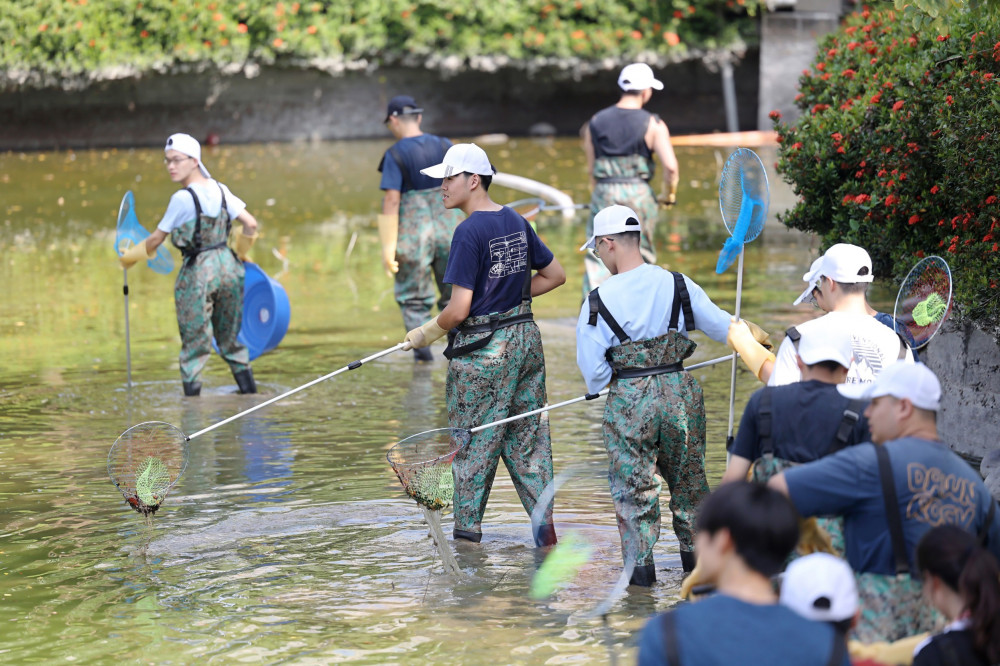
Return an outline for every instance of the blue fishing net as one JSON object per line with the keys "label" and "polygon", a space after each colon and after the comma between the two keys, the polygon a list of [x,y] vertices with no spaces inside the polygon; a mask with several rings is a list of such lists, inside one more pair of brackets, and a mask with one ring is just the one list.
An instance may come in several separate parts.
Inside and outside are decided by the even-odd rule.
{"label": "blue fishing net", "polygon": [[[139,223],[135,210],[134,194],[128,190],[122,199],[118,217],[114,248],[119,257],[130,247],[139,243],[151,234]],[[155,272],[162,274],[169,274],[173,269],[174,264],[173,259],[167,248],[161,245],[153,258],[147,260],[147,265]]]}
{"label": "blue fishing net", "polygon": [[769,202],[769,187],[765,169],[758,155],[750,149],[740,148],[730,155],[723,168],[719,191],[720,208],[723,220],[731,236],[726,241],[720,254],[716,269],[717,274],[724,273],[740,254],[744,244],[755,240],[761,232],[767,217]]}

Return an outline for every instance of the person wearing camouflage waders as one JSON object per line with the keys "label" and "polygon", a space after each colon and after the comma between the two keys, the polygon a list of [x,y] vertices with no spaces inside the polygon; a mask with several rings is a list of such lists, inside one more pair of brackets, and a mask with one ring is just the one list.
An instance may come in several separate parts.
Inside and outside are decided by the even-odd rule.
{"label": "person wearing camouflage waders", "polygon": [[[389,101],[385,123],[397,142],[386,151],[377,169],[382,173],[380,188],[385,192],[378,221],[384,268],[395,280],[395,298],[402,312],[404,325],[407,331],[419,326],[429,318],[435,301],[435,283],[439,297],[437,301],[439,310],[447,306],[452,287],[443,281],[452,234],[460,219],[456,213],[445,209],[441,202],[440,190],[441,180],[423,175],[420,170],[440,162],[451,143],[448,139],[424,133],[420,129],[422,110],[411,96],[398,96]],[[431,362],[433,357],[429,348],[414,349],[415,361]]]}
{"label": "person wearing camouflage waders", "polygon": [[[591,212],[587,227],[587,237],[593,233],[594,216],[605,207],[617,204],[629,206],[639,214],[642,221],[641,250],[645,262],[655,263],[656,255],[653,244],[653,231],[658,215],[658,203],[652,184],[655,168],[654,155],[660,161],[663,171],[663,192],[659,201],[667,206],[675,204],[679,169],[667,126],[658,116],[642,109],[652,97],[652,90],[663,90],[663,83],[657,80],[649,66],[643,63],[634,63],[623,68],[617,81],[622,93],[618,103],[595,114],[581,131],[592,187]],[[607,271],[592,253],[585,255],[584,295],[609,277]]]}
{"label": "person wearing camouflage waders", "polygon": [[590,293],[582,308],[577,325],[577,361],[590,393],[597,393],[610,382],[603,423],[604,440],[610,460],[609,481],[616,512],[626,567],[634,563],[631,584],[649,586],[656,580],[653,555],[660,528],[659,481],[654,477],[658,467],[670,490],[670,507],[684,571],[694,568],[693,533],[696,508],[709,491],[704,468],[706,421],[702,391],[695,378],[683,369],[682,361],[694,352],[696,345],[686,334],[696,328],[723,343],[732,317],[713,303],[698,285],[687,277],[644,262],[640,250],[641,222],[635,210],[618,204],[599,211],[594,220],[594,233],[580,251],[591,249],[606,265],[612,276]]}
{"label": "person wearing camouflage waders", "polygon": [[861,613],[852,636],[861,642],[892,641],[935,629],[940,618],[923,596],[921,583],[915,575],[915,550],[922,537],[935,526],[952,525],[977,536],[981,545],[1000,558],[1000,509],[977,472],[941,440],[935,423],[942,391],[935,374],[923,363],[895,363],[881,371],[872,384],[838,384],[838,389],[845,397],[871,400],[866,410],[872,442],[852,446],[816,461],[788,469],[773,477],[767,485],[789,496],[801,516],[843,515],[846,558],[856,575]]}
{"label": "person wearing camouflage waders", "polygon": [[[404,349],[422,349],[448,333],[446,396],[450,427],[467,429],[539,408],[546,402],[544,355],[540,335],[531,310],[531,299],[565,283],[565,271],[524,218],[513,210],[492,201],[487,192],[495,172],[484,150],[473,144],[458,144],[449,149],[441,164],[423,170],[426,175],[443,179],[441,193],[445,208],[459,209],[468,216],[455,230],[444,280],[453,287],[451,301],[437,317],[406,333]],[[472,436],[469,444],[459,451],[453,461],[454,495],[454,538],[478,542],[482,539],[482,520],[499,461],[503,459],[525,511],[531,514],[541,493],[554,477],[548,419],[543,414],[486,429]],[[533,536],[536,546],[553,545],[556,540],[550,505]]]}
{"label": "person wearing camouflage waders", "polygon": [[[197,140],[186,134],[173,134],[167,140],[164,160],[172,181],[185,187],[172,195],[167,210],[157,228],[144,242],[133,247],[121,257],[123,265],[153,255],[168,235],[184,257],[175,285],[175,305],[182,346],[179,358],[184,394],[197,397],[201,389],[201,373],[212,351],[212,338],[216,340],[220,355],[228,363],[241,393],[257,393],[247,349],[238,339],[242,321],[243,299],[246,254],[257,238],[257,221],[246,209],[246,204],[230,192],[226,186],[212,179],[201,159],[201,147]],[[237,235],[234,252],[227,244],[233,219],[242,223],[242,232]]]}

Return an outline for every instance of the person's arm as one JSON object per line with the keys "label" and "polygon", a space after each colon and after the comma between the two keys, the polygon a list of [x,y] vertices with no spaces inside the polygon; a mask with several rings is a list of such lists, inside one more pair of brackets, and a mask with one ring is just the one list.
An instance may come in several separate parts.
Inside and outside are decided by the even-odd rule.
{"label": "person's arm", "polygon": [[850,447],[830,456],[786,470],[769,480],[768,486],[789,497],[801,515],[805,517],[845,514],[859,502],[867,500],[872,494],[881,494],[875,462],[875,452],[871,444]]}
{"label": "person's arm", "polygon": [[792,342],[787,336],[779,346],[775,360],[769,367],[767,363],[761,368],[760,379],[770,386],[776,386],[794,383],[801,380],[801,373],[796,362],[796,352]]}
{"label": "person's arm", "polygon": [[707,295],[699,285],[686,276],[683,277],[689,294],[696,327],[715,341],[725,344],[732,316],[717,306]]}
{"label": "person's arm", "polygon": [[775,476],[768,480],[767,486],[774,490],[789,498],[790,494],[784,472],[780,472]]}
{"label": "person's arm", "polygon": [[538,270],[531,280],[531,296],[535,297],[546,293],[564,284],[566,280],[565,270],[554,256],[549,264]]}
{"label": "person's arm", "polygon": [[388,189],[384,191],[381,211],[383,215],[398,215],[401,197],[401,192],[397,189]]}
{"label": "person's arm", "polygon": [[737,455],[733,454],[730,458],[725,472],[721,480],[721,484],[724,484],[736,481],[745,481],[750,470],[752,461]]}
{"label": "person's arm", "polygon": [[452,293],[450,301],[443,311],[438,315],[437,320],[439,326],[446,331],[457,327],[468,318],[474,293],[472,289],[456,285],[452,285]]}
{"label": "person's arm", "polygon": [[594,150],[589,125],[590,121],[588,120],[581,129],[580,133],[582,140],[582,146],[585,153],[587,164],[587,172],[591,189],[595,187],[595,181],[593,173],[595,160]]}
{"label": "person's arm", "polygon": [[669,131],[665,122],[656,116],[652,116],[646,135],[646,144],[655,154],[662,165],[664,189],[663,203],[672,204],[676,202],[676,192],[679,181],[679,165],[670,140]]}
{"label": "person's arm", "polygon": [[156,252],[157,248],[163,243],[168,234],[157,228],[150,235],[146,240],[146,252],[151,255]]}
{"label": "person's arm", "polygon": [[602,330],[603,320],[599,319],[597,325],[593,326],[589,325],[589,302],[585,300],[581,309],[576,328],[577,345],[577,364],[586,384],[589,393],[596,393],[602,390],[610,381],[612,374],[612,370],[606,359],[606,352],[611,343],[604,338]]}

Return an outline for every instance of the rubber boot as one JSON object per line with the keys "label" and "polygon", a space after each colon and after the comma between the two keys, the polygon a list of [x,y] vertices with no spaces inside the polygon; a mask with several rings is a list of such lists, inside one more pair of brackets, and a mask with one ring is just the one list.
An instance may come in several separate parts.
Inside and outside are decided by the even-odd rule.
{"label": "rubber boot", "polygon": [[455,528],[453,531],[453,539],[460,539],[470,541],[476,543],[480,543],[482,538],[482,533],[478,533]]}
{"label": "rubber boot", "polygon": [[191,397],[200,395],[201,387],[201,382],[183,382],[183,387],[184,395]]}
{"label": "rubber boot", "polygon": [[540,525],[534,536],[533,534],[536,547],[554,546],[557,542],[554,526],[550,524]]}
{"label": "rubber boot", "polygon": [[433,355],[429,347],[414,349],[414,358],[415,362],[422,362],[426,363],[433,362]]}
{"label": "rubber boot", "polygon": [[251,368],[247,368],[247,369],[233,374],[238,386],[240,394],[257,394],[257,389]]}
{"label": "rubber boot", "polygon": [[656,581],[655,566],[651,565],[636,566],[633,571],[629,584],[644,587],[650,587]]}
{"label": "rubber boot", "polygon": [[683,571],[686,573],[693,571],[696,565],[696,557],[694,552],[681,550],[680,555]]}

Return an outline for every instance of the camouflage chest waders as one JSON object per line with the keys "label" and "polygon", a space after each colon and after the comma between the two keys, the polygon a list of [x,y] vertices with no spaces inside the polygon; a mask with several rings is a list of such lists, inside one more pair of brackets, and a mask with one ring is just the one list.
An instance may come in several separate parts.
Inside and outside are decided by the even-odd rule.
{"label": "camouflage chest waders", "polygon": [[[593,174],[595,184],[591,199],[591,208],[586,231],[587,239],[593,234],[593,219],[599,211],[612,205],[624,205],[632,208],[638,214],[641,224],[640,251],[646,263],[656,263],[656,255],[653,243],[654,232],[659,213],[658,206],[650,181],[654,173],[654,164],[652,160],[641,155],[599,157],[595,159]],[[584,256],[586,267],[583,289],[585,295],[611,275],[591,250]]]}
{"label": "camouflage chest waders", "polygon": [[450,300],[451,286],[443,282],[453,233],[461,219],[457,212],[444,209],[439,188],[420,190],[409,190],[402,193],[399,211],[398,241],[396,253],[399,269],[395,276],[394,292],[396,301],[401,309],[406,330],[417,328],[431,318],[431,312],[435,302],[435,285],[440,296],[437,300],[438,310],[443,310]]}
{"label": "camouflage chest waders", "polygon": [[660,527],[659,482],[655,475],[657,468],[669,487],[673,529],[678,540],[685,571],[694,567],[693,546],[696,509],[709,490],[705,472],[706,421],[702,388],[691,374],[683,370],[682,361],[694,352],[696,344],[677,331],[679,310],[684,306],[686,330],[694,330],[694,319],[682,276],[674,272],[675,289],[674,305],[668,332],[655,338],[633,341],[603,307],[597,290],[591,291],[591,324],[595,326],[598,313],[624,343],[608,349],[607,358],[614,371],[604,413],[603,433],[609,458],[609,484],[615,507],[625,563],[635,560],[633,584],[648,585],[655,581],[653,548],[658,539]]}
{"label": "camouflage chest waders", "polygon": [[179,358],[182,378],[187,393],[191,387],[200,388],[199,377],[212,351],[213,335],[218,345],[219,351],[243,389],[239,374],[250,370],[248,349],[238,341],[242,318],[245,268],[226,244],[231,226],[224,193],[220,212],[216,218],[203,214],[199,200],[191,188],[187,188],[194,200],[197,217],[171,232],[171,241],[185,256],[175,284],[175,305],[182,346]]}

